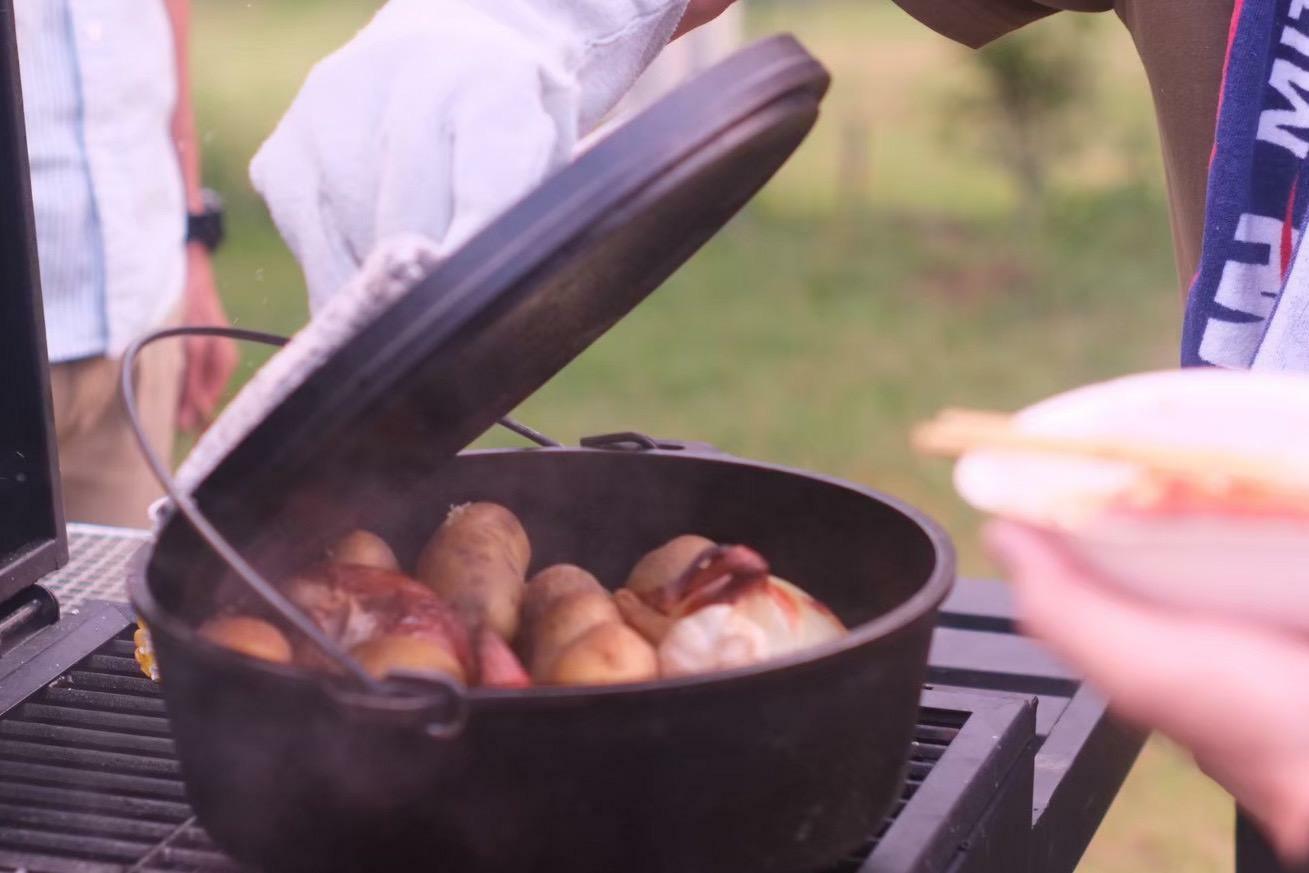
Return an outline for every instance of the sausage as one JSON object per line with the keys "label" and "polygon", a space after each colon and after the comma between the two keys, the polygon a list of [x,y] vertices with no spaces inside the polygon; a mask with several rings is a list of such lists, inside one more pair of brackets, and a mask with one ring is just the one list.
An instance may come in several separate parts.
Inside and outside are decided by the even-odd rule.
{"label": "sausage", "polygon": [[447,601],[471,628],[485,623],[507,640],[513,639],[517,632],[531,550],[526,533],[516,517],[504,507],[488,503],[474,503],[454,509],[423,550],[418,563],[418,579]]}

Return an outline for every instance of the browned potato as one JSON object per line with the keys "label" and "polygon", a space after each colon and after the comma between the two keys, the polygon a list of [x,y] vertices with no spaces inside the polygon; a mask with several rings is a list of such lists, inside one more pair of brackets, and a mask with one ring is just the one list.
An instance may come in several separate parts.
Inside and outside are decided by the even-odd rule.
{"label": "browned potato", "polygon": [[366,530],[354,530],[328,549],[328,558],[334,563],[369,567],[386,570],[399,571],[399,562],[389,545],[380,537]]}
{"label": "browned potato", "polygon": [[696,558],[715,545],[713,541],[697,535],[684,535],[676,538],[644,556],[631,571],[625,587],[644,599],[656,595],[685,571]]}
{"label": "browned potato", "polygon": [[529,662],[533,677],[538,679],[549,671],[552,660],[573,642],[595,626],[608,623],[621,623],[622,619],[608,592],[584,591],[558,599],[540,618],[533,628]]}
{"label": "browned potato", "polygon": [[554,659],[542,680],[548,684],[561,685],[602,685],[634,683],[654,680],[658,674],[658,662],[654,648],[636,632],[620,622],[611,622],[594,627],[575,640]]}
{"label": "browned potato", "polygon": [[292,659],[292,648],[286,636],[277,628],[268,622],[251,617],[234,616],[211,619],[199,629],[200,635],[212,642],[253,658],[279,664],[289,664]]}
{"label": "browned potato", "polygon": [[[507,557],[512,565],[525,575],[531,560],[531,548],[529,538],[519,519],[505,507],[490,502],[480,502],[460,505],[452,509],[419,560],[420,573],[425,561],[435,557],[434,552],[440,549],[440,535],[460,532],[458,545],[463,548],[476,544],[501,553]],[[454,543],[446,543],[445,547],[450,548]]]}
{"label": "browned potato", "polygon": [[369,673],[380,680],[388,674],[399,671],[416,672],[437,672],[453,677],[461,682],[466,682],[466,674],[456,654],[448,647],[435,640],[416,636],[385,635],[356,647],[351,653]]}
{"label": "browned potato", "polygon": [[587,592],[604,593],[606,589],[594,576],[582,568],[572,565],[555,565],[540,572],[528,582],[522,606],[519,634],[523,650],[530,650],[533,629],[543,615],[560,600],[570,595]]}
{"label": "browned potato", "polygon": [[486,624],[507,640],[516,636],[525,585],[525,573],[530,561],[530,545],[525,532],[515,516],[505,508],[490,503],[474,503],[454,509],[426,546],[418,562],[418,578],[448,602],[471,627]]}
{"label": "browned potato", "polygon": [[653,645],[658,646],[667,635],[675,621],[672,617],[663,614],[647,604],[631,590],[622,589],[614,593],[613,600],[627,624],[639,633]]}

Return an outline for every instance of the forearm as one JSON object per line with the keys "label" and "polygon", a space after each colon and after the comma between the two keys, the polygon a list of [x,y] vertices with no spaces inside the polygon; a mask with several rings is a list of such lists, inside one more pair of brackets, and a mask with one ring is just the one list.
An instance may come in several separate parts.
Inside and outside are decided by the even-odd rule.
{"label": "forearm", "polygon": [[199,145],[193,106],[189,59],[191,0],[164,0],[172,26],[177,84],[177,99],[172,121],[171,130],[184,183],[188,210],[199,213],[203,208]]}
{"label": "forearm", "polygon": [[706,24],[731,6],[734,0],[690,0],[686,13],[673,36],[676,40],[688,32]]}

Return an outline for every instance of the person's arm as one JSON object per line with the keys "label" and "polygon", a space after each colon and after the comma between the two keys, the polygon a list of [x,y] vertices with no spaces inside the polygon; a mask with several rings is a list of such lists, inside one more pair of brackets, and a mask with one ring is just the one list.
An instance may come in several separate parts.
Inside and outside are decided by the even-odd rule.
{"label": "person's arm", "polygon": [[706,24],[719,16],[732,4],[735,0],[690,0],[687,11],[673,36],[674,40],[690,31]]}
{"label": "person's arm", "polygon": [[[222,338],[193,337],[186,340],[185,372],[178,410],[178,427],[185,431],[195,431],[203,428],[216,409],[238,360],[235,344]],[[164,0],[171,23],[176,55],[177,101],[172,122],[172,134],[185,187],[188,212],[199,213],[204,207],[201,178],[199,145],[192,100],[189,62],[190,0]],[[183,317],[187,326],[225,326],[229,323],[217,291],[208,250],[198,243],[187,244],[187,272]]]}

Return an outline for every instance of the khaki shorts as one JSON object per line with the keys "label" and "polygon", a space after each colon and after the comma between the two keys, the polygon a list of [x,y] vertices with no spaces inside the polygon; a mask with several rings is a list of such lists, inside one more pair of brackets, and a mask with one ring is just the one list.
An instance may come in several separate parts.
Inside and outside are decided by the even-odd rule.
{"label": "khaki shorts", "polygon": [[[66,520],[70,521],[123,527],[148,528],[148,507],[164,493],[142,458],[121,400],[119,384],[122,360],[99,357],[52,365],[51,380]],[[138,361],[135,383],[141,421],[153,447],[171,468],[177,410],[184,374],[184,339],[168,339],[148,348]],[[171,319],[169,326],[181,320]]]}

